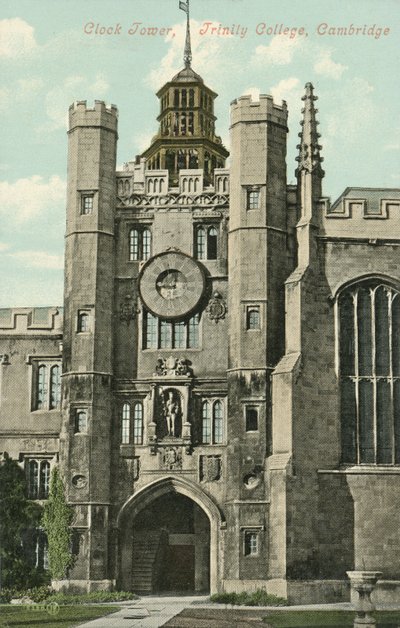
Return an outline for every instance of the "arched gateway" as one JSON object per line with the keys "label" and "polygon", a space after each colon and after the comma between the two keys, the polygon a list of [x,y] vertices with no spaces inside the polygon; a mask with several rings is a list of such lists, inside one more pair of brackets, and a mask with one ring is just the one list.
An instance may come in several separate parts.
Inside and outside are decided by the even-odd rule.
{"label": "arched gateway", "polygon": [[220,511],[213,500],[191,481],[184,479],[169,477],[152,482],[127,500],[120,510],[117,521],[119,532],[119,566],[118,585],[125,590],[134,590],[144,592],[169,591],[217,591],[221,536],[218,531],[225,525]]}

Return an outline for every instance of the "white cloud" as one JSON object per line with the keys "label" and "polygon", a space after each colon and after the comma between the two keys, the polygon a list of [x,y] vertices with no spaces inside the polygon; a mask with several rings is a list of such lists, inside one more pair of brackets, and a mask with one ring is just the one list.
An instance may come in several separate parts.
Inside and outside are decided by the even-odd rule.
{"label": "white cloud", "polygon": [[16,18],[0,20],[0,57],[7,58],[15,58],[27,55],[33,51],[37,46],[37,45],[34,35],[34,28],[25,21],[18,17]]}
{"label": "white cloud", "polygon": [[253,101],[259,101],[260,93],[260,88],[256,87],[247,87],[242,93],[242,95],[250,95]]}
{"label": "white cloud", "polygon": [[54,206],[59,205],[65,201],[65,195],[66,183],[57,175],[51,176],[48,181],[38,175],[34,175],[28,178],[22,178],[13,183],[6,182],[0,182],[0,212],[12,218],[18,223],[31,219],[50,209],[54,209]]}
{"label": "white cloud", "polygon": [[[217,79],[221,84],[221,77],[227,76],[226,72],[238,71],[242,69],[243,65],[237,57],[237,39],[232,35],[217,36],[199,35],[203,23],[195,20],[190,20],[191,30],[191,42],[193,61],[192,66],[195,72],[207,77],[207,83]],[[163,40],[169,44],[169,48],[157,67],[150,71],[144,81],[147,86],[154,90],[159,89],[166,81],[171,79],[177,72],[183,68],[183,54],[186,31],[186,21],[172,26],[172,32]],[[213,26],[218,27],[220,22],[214,22]],[[214,62],[218,58],[218,63]]]}
{"label": "white cloud", "polygon": [[314,65],[314,69],[316,73],[326,77],[335,79],[336,80],[340,79],[343,73],[349,67],[340,63],[334,62],[332,58],[331,59],[332,51],[330,50],[321,48],[319,57],[316,61]]}
{"label": "white cloud", "polygon": [[44,132],[56,130],[62,128],[67,128],[68,124],[68,107],[76,100],[81,100],[89,97],[97,99],[103,96],[109,90],[109,84],[103,74],[97,74],[94,81],[91,81],[84,76],[76,75],[69,76],[59,85],[50,90],[45,97],[45,110],[49,120],[36,129],[39,132]]}
{"label": "white cloud", "polygon": [[288,103],[294,100],[298,103],[301,96],[300,80],[295,77],[289,77],[291,78],[281,80],[277,85],[271,87],[270,91],[274,100],[278,105],[283,99]]}
{"label": "white cloud", "polygon": [[292,39],[279,36],[275,36],[267,46],[263,45],[257,46],[253,56],[251,62],[257,65],[268,63],[274,65],[286,65],[291,63],[295,52],[303,43],[299,37]]}
{"label": "white cloud", "polygon": [[10,247],[10,245],[6,243],[0,242],[0,252],[3,252],[9,249]]}
{"label": "white cloud", "polygon": [[42,268],[49,269],[54,269],[58,270],[63,268],[63,255],[58,255],[50,254],[44,251],[31,251],[27,250],[8,254],[9,257],[20,261],[28,267]]}

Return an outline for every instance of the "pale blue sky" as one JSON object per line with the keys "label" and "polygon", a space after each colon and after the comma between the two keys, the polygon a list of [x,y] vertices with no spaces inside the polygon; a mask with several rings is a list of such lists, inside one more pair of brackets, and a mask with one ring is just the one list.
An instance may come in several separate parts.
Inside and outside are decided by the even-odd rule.
{"label": "pale blue sky", "polygon": [[[157,127],[158,101],[154,93],[182,67],[185,14],[178,9],[178,0],[0,0],[0,107],[2,126],[0,165],[0,307],[62,304],[65,195],[67,137],[66,126],[68,106],[75,100],[102,99],[119,107],[118,165],[129,160],[146,148]],[[216,103],[217,129],[229,149],[229,102],[244,93],[269,93],[278,101],[286,99],[289,107],[288,182],[294,182],[302,92],[306,81],[312,81],[319,97],[318,106],[325,169],[324,194],[334,200],[347,186],[396,187],[400,185],[399,53],[400,47],[400,2],[396,0],[301,0],[191,0],[193,67],[219,95]],[[142,22],[141,27],[172,28],[173,37],[128,34],[133,22]],[[375,28],[374,35],[349,35],[323,34],[325,24],[331,29],[342,27]],[[205,22],[232,28],[238,35],[199,34]],[[304,28],[306,35],[277,35],[255,32],[281,25],[294,29]],[[85,24],[113,27],[118,33],[107,35],[85,34]]]}

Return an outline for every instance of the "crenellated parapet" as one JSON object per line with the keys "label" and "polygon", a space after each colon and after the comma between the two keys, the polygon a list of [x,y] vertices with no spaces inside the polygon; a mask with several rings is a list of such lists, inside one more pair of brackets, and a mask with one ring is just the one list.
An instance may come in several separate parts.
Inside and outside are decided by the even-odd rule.
{"label": "crenellated parapet", "polygon": [[0,335],[39,333],[60,335],[62,334],[63,320],[63,308],[53,307],[42,307],[34,308],[22,307],[18,308],[4,308],[0,309]]}
{"label": "crenellated parapet", "polygon": [[274,103],[272,96],[261,94],[258,100],[253,100],[251,95],[245,95],[236,99],[231,102],[231,127],[240,122],[253,122],[268,121],[280,125],[287,126],[287,120],[288,114],[286,102],[283,100],[281,106]]}
{"label": "crenellated parapet", "polygon": [[87,101],[75,101],[69,108],[69,130],[71,131],[76,127],[89,126],[99,127],[117,133],[118,115],[118,108],[114,105],[107,105],[104,101],[96,100],[94,102],[94,107],[87,107]]}

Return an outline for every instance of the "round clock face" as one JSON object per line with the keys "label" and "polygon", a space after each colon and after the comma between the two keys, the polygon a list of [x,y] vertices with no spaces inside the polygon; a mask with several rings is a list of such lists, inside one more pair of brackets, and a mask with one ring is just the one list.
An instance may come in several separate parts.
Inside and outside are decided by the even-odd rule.
{"label": "round clock face", "polygon": [[178,318],[190,313],[198,304],[203,293],[205,285],[205,278],[203,272],[197,262],[185,254],[178,252],[166,252],[155,256],[146,262],[141,271],[139,278],[139,289],[142,300],[148,309],[154,314],[162,318]]}

